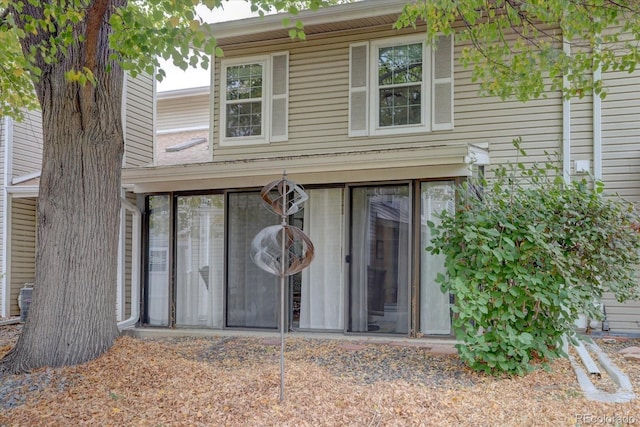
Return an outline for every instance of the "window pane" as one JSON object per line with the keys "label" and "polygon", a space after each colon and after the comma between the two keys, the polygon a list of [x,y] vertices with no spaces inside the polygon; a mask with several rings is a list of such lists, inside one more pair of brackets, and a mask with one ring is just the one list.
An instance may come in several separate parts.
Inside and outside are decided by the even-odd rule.
{"label": "window pane", "polygon": [[148,286],[146,295],[147,321],[149,325],[168,326],[169,316],[169,229],[169,196],[149,196],[148,201],[149,217],[148,235],[149,241],[148,264]]}
{"label": "window pane", "polygon": [[235,100],[257,98],[262,98],[263,77],[262,70],[263,68],[261,64],[250,64],[244,65],[232,66],[227,68],[227,82],[226,87],[227,89],[226,100]]}
{"label": "window pane", "polygon": [[204,195],[177,197],[176,276],[176,325],[181,326],[195,326],[222,327],[223,287],[224,243],[224,195]]}
{"label": "window pane", "polygon": [[279,223],[279,218],[263,206],[259,192],[250,193],[235,193],[229,194],[228,220],[228,249],[227,316],[227,327],[277,328],[279,300],[279,278],[262,270],[253,263],[250,258],[251,243],[256,234],[264,228]]}
{"label": "window pane", "polygon": [[404,45],[381,48],[378,51],[379,114],[378,123],[380,127],[422,124],[422,93],[423,55],[422,42]]}
{"label": "window pane", "polygon": [[422,43],[381,48],[378,50],[378,80],[380,86],[393,85],[422,82],[422,65],[423,61],[422,54]]}
{"label": "window pane", "polygon": [[[422,249],[420,253],[420,332],[428,335],[443,334],[451,334],[451,328],[450,295],[442,292],[439,285],[435,280],[438,273],[445,273],[444,263],[445,259],[444,255],[434,255]],[[420,247],[425,248],[431,245],[432,233],[426,222],[431,221],[439,225],[440,219],[438,215],[444,211],[454,212],[454,184],[451,180],[446,182],[426,182],[421,184],[421,233]]]}
{"label": "window pane", "polygon": [[417,124],[421,124],[421,86],[408,86],[404,87],[380,89],[380,95],[379,126],[396,126]]}
{"label": "window pane", "polygon": [[230,138],[237,137],[257,136],[262,135],[262,109],[263,87],[263,65],[258,63],[226,67],[226,123],[225,136]]}
{"label": "window pane", "polygon": [[244,102],[246,103],[227,104],[226,111],[226,118],[227,124],[225,137],[235,137],[258,136],[262,134],[262,102]]}

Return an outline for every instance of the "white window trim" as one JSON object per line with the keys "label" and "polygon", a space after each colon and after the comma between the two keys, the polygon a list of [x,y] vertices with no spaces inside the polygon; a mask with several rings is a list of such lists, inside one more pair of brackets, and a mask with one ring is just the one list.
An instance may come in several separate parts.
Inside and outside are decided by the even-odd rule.
{"label": "white window trim", "polygon": [[[372,100],[369,119],[370,129],[370,134],[374,136],[385,135],[395,135],[408,134],[431,131],[431,113],[432,103],[431,99],[432,85],[432,62],[431,47],[426,43],[424,34],[415,35],[376,40],[371,42],[369,63],[370,69],[369,74],[371,77],[369,91],[371,102]],[[379,127],[379,103],[378,66],[377,61],[379,48],[395,46],[411,43],[422,43],[423,62],[422,99],[421,124],[383,127]]]}
{"label": "white window trim", "polygon": [[[269,143],[271,112],[271,90],[270,86],[271,74],[271,55],[263,55],[259,56],[245,57],[221,61],[220,96],[220,146],[252,145],[265,144]],[[225,136],[226,132],[226,89],[227,67],[231,66],[242,65],[255,64],[260,62],[263,66],[263,86],[261,127],[262,131],[262,135],[245,137],[234,137],[230,138]]]}

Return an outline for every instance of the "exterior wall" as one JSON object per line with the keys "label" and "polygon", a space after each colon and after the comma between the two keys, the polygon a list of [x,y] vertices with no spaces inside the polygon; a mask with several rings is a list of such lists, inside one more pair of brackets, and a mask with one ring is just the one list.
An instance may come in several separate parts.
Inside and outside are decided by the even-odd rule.
{"label": "exterior wall", "polygon": [[[285,51],[289,53],[289,88],[288,141],[258,145],[220,145],[220,98],[221,59],[216,59],[214,72],[212,128],[213,161],[223,163],[263,161],[278,165],[284,158],[293,158],[305,162],[309,159],[316,159],[317,174],[300,184],[356,181],[362,177],[332,176],[324,157],[343,156],[333,162],[353,163],[357,154],[379,150],[428,148],[428,157],[435,157],[454,144],[488,144],[492,165],[516,161],[543,162],[548,158],[546,152],[562,155],[565,119],[570,120],[570,145],[569,162],[563,166],[570,174],[576,174],[576,161],[587,161],[592,174],[598,162],[594,145],[594,98],[590,96],[570,100],[570,117],[563,117],[563,100],[560,93],[550,93],[544,98],[523,103],[478,96],[479,86],[471,81],[471,71],[463,68],[456,59],[454,67],[454,130],[387,136],[348,137],[349,93],[349,44],[406,34],[410,31],[395,31],[383,26],[364,30],[346,30],[335,34],[311,35],[303,43],[285,39],[224,47],[226,60]],[[602,104],[602,170],[607,192],[617,192],[633,202],[640,201],[640,107],[640,72],[632,75],[611,72],[604,75],[609,94]],[[619,304],[608,295],[604,300],[612,331],[640,333],[640,302],[635,301]],[[158,184],[153,191],[219,188],[205,181],[197,182],[194,174],[194,181],[182,187],[171,187],[172,183]],[[400,179],[408,176],[391,176],[380,172],[396,162],[383,154],[388,163],[372,170],[363,180]],[[412,170],[413,177],[426,177],[432,167],[426,154],[421,170]],[[523,141],[522,148],[529,154],[526,159],[519,158],[511,142],[519,136]],[[459,58],[464,45],[455,44],[455,57]],[[184,104],[176,105],[182,117]],[[244,180],[241,186],[250,186]]]}
{"label": "exterior wall", "polygon": [[208,129],[209,125],[210,98],[209,94],[201,94],[184,97],[170,97],[164,98],[162,93],[159,93],[157,103],[157,133],[168,133],[189,130],[193,130]]}
{"label": "exterior wall", "polygon": [[[158,94],[156,106],[156,128],[154,164],[159,165],[183,164],[212,161],[209,146],[210,101],[209,88],[204,89],[208,93],[201,93],[203,89],[198,88]],[[187,143],[193,139],[204,140],[197,144],[174,150],[178,145]]]}
{"label": "exterior wall", "polygon": [[10,314],[16,316],[20,314],[17,302],[17,299],[21,289],[25,283],[33,283],[35,279],[36,213],[36,198],[13,198],[10,203],[11,209],[11,229],[10,233],[11,243],[10,272],[10,290],[11,300],[9,301],[10,307]]}
{"label": "exterior wall", "polygon": [[[207,162],[211,160],[209,149],[209,129],[200,130],[158,134],[155,139],[156,151],[154,164],[159,165],[184,164],[199,162]],[[168,148],[184,143],[194,139],[204,139],[204,141],[195,145],[176,151],[167,151]]]}
{"label": "exterior wall", "polygon": [[[7,314],[18,315],[17,297],[22,286],[27,282],[33,282],[35,269],[35,198],[13,198],[10,202],[9,218],[4,219],[5,193],[4,189],[0,194],[0,241],[3,241],[4,221],[8,219],[10,229],[7,233],[11,253],[8,257],[7,247],[0,248],[0,262],[4,265],[7,256],[6,271],[2,271],[5,276],[3,280],[8,288],[0,293],[0,306],[4,296],[8,290]],[[149,164],[153,161],[153,82],[150,76],[141,76],[135,79],[127,75],[125,87],[125,103],[123,108],[125,132],[125,156],[124,165],[129,166],[139,166]],[[11,186],[12,182],[4,182],[5,172],[9,174],[9,180],[32,174],[36,174],[40,171],[42,162],[42,121],[40,112],[28,112],[23,122],[12,121],[12,130],[9,151],[11,155],[8,171],[4,171],[4,165],[6,125],[4,118],[0,118],[0,164],[3,169],[0,175],[0,188]],[[131,247],[130,225],[131,219],[129,214],[128,223],[129,227],[128,242]],[[128,279],[130,284],[130,272],[131,260],[128,260]],[[131,313],[128,306],[126,313]]]}
{"label": "exterior wall", "polygon": [[[131,314],[132,286],[132,266],[134,262],[140,264],[142,260],[132,258],[133,254],[132,248],[134,235],[132,234],[133,216],[128,210],[125,210],[125,238],[124,242],[125,248],[124,254],[125,256],[124,275],[125,293],[124,297],[125,301],[124,312],[124,316],[123,320],[127,319]],[[137,202],[137,196],[132,193],[126,193],[125,198],[135,206]]]}
{"label": "exterior wall", "polygon": [[24,122],[13,122],[13,139],[11,147],[11,151],[13,155],[11,161],[11,177],[15,178],[30,174],[39,172],[41,170],[42,158],[42,146],[43,142],[42,133],[42,121],[41,112],[26,112]]}
{"label": "exterior wall", "polygon": [[589,161],[589,170],[592,174],[594,170],[593,143],[593,97],[590,95],[580,99],[571,99],[571,163],[569,166],[569,172],[578,177],[584,176],[576,171],[575,162],[581,160],[585,160]]}
{"label": "exterior wall", "polygon": [[151,164],[153,160],[153,124],[154,110],[153,105],[154,101],[153,92],[153,88],[154,84],[151,76],[145,75],[139,75],[135,79],[127,75],[126,77],[125,94],[124,122],[125,130],[125,152],[124,167],[130,167],[141,166]]}
{"label": "exterior wall", "polygon": [[[624,198],[637,204],[640,200],[640,103],[640,72],[636,70],[633,74],[616,72],[610,72],[603,75],[608,90],[606,98],[602,102],[602,166],[605,189],[608,193],[617,193]],[[606,307],[611,330],[617,332],[640,332],[640,301],[629,301],[625,303],[618,303],[610,294],[603,301]]]}
{"label": "exterior wall", "polygon": [[[558,147],[561,139],[561,119],[562,105],[560,95],[552,94],[547,98],[524,104],[517,102],[502,102],[498,99],[478,96],[478,86],[470,81],[471,74],[455,60],[454,77],[455,84],[454,107],[455,124],[453,130],[390,136],[348,137],[349,44],[408,33],[391,30],[386,27],[375,28],[373,33],[361,31],[342,32],[338,35],[310,36],[304,43],[286,40],[272,44],[258,43],[225,48],[225,59],[274,52],[289,51],[289,140],[260,146],[220,146],[219,98],[220,60],[216,60],[214,112],[214,161],[302,155],[329,155],[333,153],[413,147],[417,146],[430,147],[436,152],[445,144],[468,143],[490,143],[491,157],[502,160],[513,157],[511,142],[516,136],[522,136],[528,146],[537,148],[533,152],[539,155],[546,149]],[[459,57],[463,45],[455,45],[455,57]],[[352,161],[346,156],[344,162]]]}

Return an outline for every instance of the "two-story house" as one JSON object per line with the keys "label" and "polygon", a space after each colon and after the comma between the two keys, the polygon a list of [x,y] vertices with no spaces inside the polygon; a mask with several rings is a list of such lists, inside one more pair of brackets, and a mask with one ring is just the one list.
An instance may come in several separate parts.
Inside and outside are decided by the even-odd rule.
{"label": "two-story house", "polygon": [[[298,15],[305,25],[306,40],[292,42],[278,15],[214,24],[214,30],[225,57],[216,58],[212,72],[206,149],[197,163],[164,162],[123,170],[125,188],[137,194],[144,204],[142,323],[149,326],[178,327],[276,329],[278,324],[278,279],[260,270],[249,258],[252,239],[263,228],[280,220],[261,204],[260,188],[287,172],[288,178],[304,186],[309,197],[303,209],[290,218],[313,240],[316,258],[308,269],[289,279],[287,325],[294,330],[413,335],[451,335],[450,295],[442,294],[434,279],[443,269],[443,259],[425,252],[431,237],[426,223],[442,210],[452,209],[455,185],[478,170],[516,158],[512,140],[520,136],[532,160],[545,160],[544,152],[560,151],[567,174],[590,172],[605,181],[608,190],[635,201],[640,198],[640,106],[640,74],[603,73],[610,92],[605,100],[593,96],[567,101],[558,92],[525,103],[478,96],[478,86],[458,61],[463,46],[441,36],[435,49],[426,44],[422,29],[393,30],[392,26],[405,2],[400,0],[376,0],[340,5]],[[621,304],[606,298],[609,326],[616,332],[640,332],[640,301]],[[186,117],[184,123],[171,123],[175,129],[190,128]],[[189,140],[174,143],[184,149]]]}
{"label": "two-story house", "polygon": [[[0,260],[2,275],[0,279],[0,318],[21,315],[18,303],[21,289],[33,285],[35,275],[36,217],[39,178],[42,164],[42,122],[40,112],[28,112],[24,121],[18,122],[8,117],[0,117]],[[139,76],[135,79],[127,76],[124,83],[122,108],[125,142],[124,167],[134,167],[149,164],[153,159],[153,151],[154,83],[150,76]],[[139,288],[139,261],[133,262],[135,252],[140,252],[136,244],[140,239],[136,237],[140,234],[139,219],[142,215],[136,206],[136,196],[123,190],[122,195],[124,199],[121,220],[121,252],[119,257],[117,314],[122,326],[133,325],[138,320],[136,294],[132,292],[132,288]]]}

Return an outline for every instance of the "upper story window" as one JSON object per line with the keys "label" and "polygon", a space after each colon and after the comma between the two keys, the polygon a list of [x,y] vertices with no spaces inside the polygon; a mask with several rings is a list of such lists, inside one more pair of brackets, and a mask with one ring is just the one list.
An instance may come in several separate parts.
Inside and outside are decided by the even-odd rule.
{"label": "upper story window", "polygon": [[263,126],[262,119],[264,88],[264,73],[265,65],[263,61],[257,63],[227,66],[226,71],[226,83],[225,110],[226,114],[225,133],[225,138],[261,136]]}
{"label": "upper story window", "polygon": [[352,44],[350,48],[350,97],[349,136],[386,135],[453,129],[453,45],[451,37],[440,37],[433,49],[424,42],[424,33],[416,36],[400,37],[369,42]]}
{"label": "upper story window", "polygon": [[393,46],[385,46],[377,48],[377,65],[376,74],[378,82],[378,104],[376,110],[378,114],[378,126],[382,128],[395,126],[418,125],[422,123],[422,113],[424,109],[422,101],[424,76],[423,55],[423,43],[413,43]]}
{"label": "upper story window", "polygon": [[221,145],[239,145],[258,144],[279,141],[286,141],[288,137],[288,52],[255,57],[229,60],[223,60],[221,64],[222,69],[221,84],[221,110],[220,141]]}

